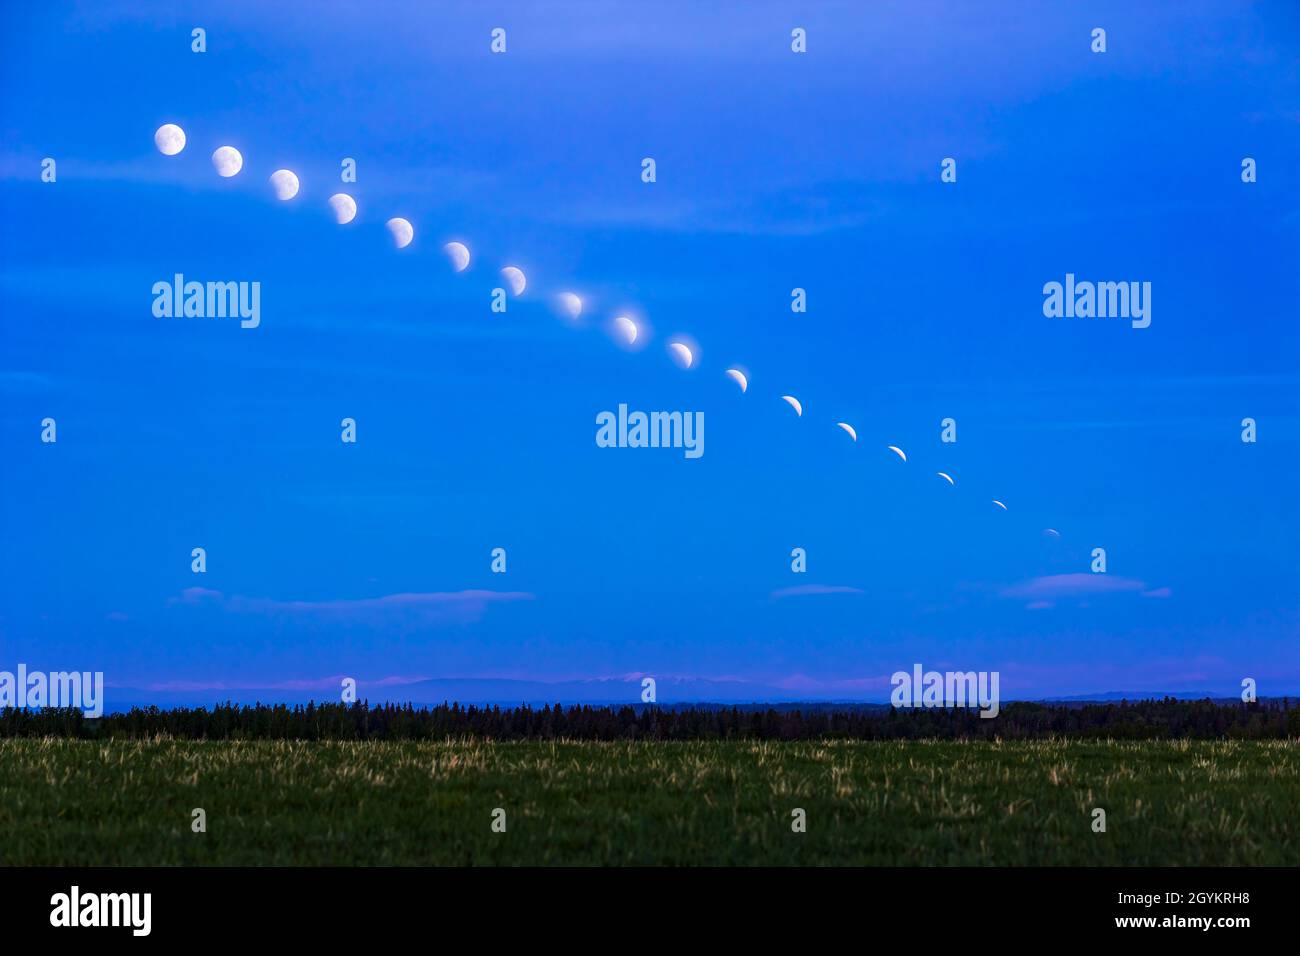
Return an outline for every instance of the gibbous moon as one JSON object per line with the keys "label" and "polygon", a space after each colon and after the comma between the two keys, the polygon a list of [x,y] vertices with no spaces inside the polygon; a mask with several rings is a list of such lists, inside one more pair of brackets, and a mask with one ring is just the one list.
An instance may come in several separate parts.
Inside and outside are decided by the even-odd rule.
{"label": "gibbous moon", "polygon": [[685,344],[678,342],[671,342],[668,347],[682,367],[687,369],[691,368],[694,359],[691,350]]}
{"label": "gibbous moon", "polygon": [[1006,505],[1002,502],[995,499],[991,502],[1006,512],[1008,510]]}
{"label": "gibbous moon", "polygon": [[331,196],[328,201],[338,224],[348,224],[354,219],[357,212],[357,206],[355,200],[346,193],[338,193]]}
{"label": "gibbous moon", "polygon": [[630,345],[635,343],[639,333],[638,327],[634,321],[626,316],[618,316],[613,320],[616,326],[625,338],[626,344]]}
{"label": "gibbous moon", "polygon": [[448,256],[456,273],[463,272],[470,264],[470,253],[466,245],[456,240],[445,244],[442,249]]}
{"label": "gibbous moon", "polygon": [[937,475],[947,481],[951,485],[955,485],[955,483],[951,476],[946,473],[942,472],[938,472]]}
{"label": "gibbous moon", "polygon": [[224,178],[233,177],[241,171],[243,164],[243,158],[239,151],[233,147],[227,146],[221,146],[214,151],[211,158],[217,173]]}
{"label": "gibbous moon", "polygon": [[518,296],[522,294],[526,286],[526,278],[523,272],[519,268],[512,266],[508,266],[501,269],[501,274],[510,286],[513,295]]}
{"label": "gibbous moon", "polygon": [[393,238],[397,248],[404,248],[410,244],[413,239],[414,232],[412,224],[406,219],[399,217],[394,217],[387,221],[386,226]]}
{"label": "gibbous moon", "polygon": [[907,461],[906,455],[901,449],[896,446],[891,445],[887,448],[896,454],[905,462]]}
{"label": "gibbous moon", "polygon": [[186,137],[184,131],[177,125],[168,123],[161,126],[156,130],[154,138],[156,146],[161,153],[168,156],[172,156],[181,152],[186,144]]}
{"label": "gibbous moon", "polygon": [[573,292],[564,292],[559,294],[558,298],[560,306],[562,310],[568,318],[575,320],[581,315],[583,304],[581,298]]}
{"label": "gibbous moon", "polygon": [[798,416],[802,417],[802,404],[794,397],[789,395],[785,395],[781,398],[792,406],[791,407],[796,411]]}
{"label": "gibbous moon", "polygon": [[734,369],[726,369],[726,374],[734,380],[740,387],[743,393],[747,391],[747,378],[740,370]]}
{"label": "gibbous moon", "polygon": [[852,439],[855,443],[857,441],[857,437],[855,429],[847,423],[840,422],[836,424],[845,431]]}
{"label": "gibbous moon", "polygon": [[300,185],[298,177],[291,170],[281,169],[271,173],[270,181],[278,199],[284,201],[291,200],[298,194]]}

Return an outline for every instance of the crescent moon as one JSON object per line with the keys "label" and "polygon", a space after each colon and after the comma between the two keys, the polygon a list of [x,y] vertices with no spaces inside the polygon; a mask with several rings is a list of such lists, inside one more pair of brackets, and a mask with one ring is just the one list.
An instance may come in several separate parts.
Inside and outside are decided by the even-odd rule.
{"label": "crescent moon", "polygon": [[852,439],[855,443],[857,440],[857,435],[855,429],[847,423],[839,422],[836,424],[845,431]]}
{"label": "crescent moon", "polygon": [[281,169],[274,172],[269,178],[278,199],[284,201],[292,200],[298,193],[300,186],[299,180],[295,173],[287,169]]}
{"label": "crescent moon", "polygon": [[348,224],[356,217],[357,207],[353,198],[345,193],[338,193],[331,196],[328,201],[332,209],[338,224]]}
{"label": "crescent moon", "polygon": [[400,217],[394,217],[387,221],[386,226],[393,238],[397,248],[404,248],[412,242],[414,234],[413,225],[407,220]]}
{"label": "crescent moon", "polygon": [[953,478],[949,474],[942,472],[937,472],[937,475],[947,481],[951,485],[955,485]]}
{"label": "crescent moon", "polygon": [[1060,533],[1055,529],[1051,528],[1047,528],[1044,532],[1046,534],[1060,539]]}
{"label": "crescent moon", "polygon": [[747,390],[747,377],[739,369],[726,369],[726,374],[736,382],[740,387],[744,394]]}
{"label": "crescent moon", "polygon": [[639,330],[635,322],[627,316],[619,316],[614,319],[614,323],[624,336],[628,345],[635,344],[639,333]]}
{"label": "crescent moon", "polygon": [[993,498],[992,503],[1000,508],[1005,511],[1008,511],[1007,506],[1002,502]]}
{"label": "crescent moon", "polygon": [[891,445],[887,448],[896,454],[905,462],[907,462],[907,457],[903,450],[896,446]]}
{"label": "crescent moon", "polygon": [[523,272],[519,268],[512,266],[506,266],[501,271],[501,275],[505,278],[511,289],[513,295],[517,297],[522,294],[526,286],[526,278]]}
{"label": "crescent moon", "polygon": [[215,169],[220,176],[224,178],[233,177],[241,171],[243,164],[243,158],[238,150],[230,146],[221,146],[214,151],[211,158]]}
{"label": "crescent moon", "polygon": [[782,399],[788,403],[796,412],[801,418],[803,409],[801,403],[795,397],[788,395],[782,395]]}
{"label": "crescent moon", "polygon": [[568,317],[572,320],[576,320],[581,314],[583,306],[582,300],[577,294],[570,292],[562,292],[558,297],[561,308]]}
{"label": "crescent moon", "polygon": [[443,251],[450,259],[456,273],[462,272],[470,265],[470,253],[466,245],[457,241],[451,241],[443,245]]}
{"label": "crescent moon", "polygon": [[169,123],[161,126],[155,132],[154,139],[156,147],[164,155],[173,156],[178,154],[185,148],[186,138],[184,131],[177,125]]}
{"label": "crescent moon", "polygon": [[694,361],[692,351],[685,344],[678,342],[669,343],[669,348],[675,355],[684,368],[690,369]]}

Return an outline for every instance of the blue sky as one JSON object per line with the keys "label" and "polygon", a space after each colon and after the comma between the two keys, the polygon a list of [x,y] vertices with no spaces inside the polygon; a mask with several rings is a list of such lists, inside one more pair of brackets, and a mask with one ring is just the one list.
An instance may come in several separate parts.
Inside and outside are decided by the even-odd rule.
{"label": "blue sky", "polygon": [[[890,673],[913,665],[1001,671],[1004,697],[1146,689],[1233,691],[1249,675],[1265,694],[1300,691],[1296,476],[1300,461],[1300,343],[1295,310],[1300,148],[1299,15],[1291,4],[1006,4],[991,13],[966,4],[483,4],[108,4],[5,8],[0,194],[7,211],[0,268],[0,445],[4,450],[0,587],[0,667],[101,670],[116,688],[337,687],[337,677],[582,679],[645,675],[747,680],[800,695],[884,699]],[[151,286],[180,272],[190,279],[260,281],[262,323],[153,317]],[[1065,277],[1152,283],[1152,324],[1043,317],[1042,285]],[[595,415],[619,407],[704,412],[707,452],[597,448]],[[530,284],[503,316],[489,309],[504,264],[522,266]],[[619,349],[604,326],[617,313],[643,322],[643,349]],[[221,180],[208,158],[223,143],[242,150],[243,173]],[[151,137],[167,121],[187,130],[186,150],[164,158]],[[278,203],[266,180],[280,166],[301,176],[299,197]],[[569,288],[585,298],[579,328],[558,318],[552,296]],[[664,351],[674,333],[698,343],[696,367],[681,371]],[[357,197],[357,221],[335,225],[325,199],[341,189]],[[439,249],[450,238],[470,244],[472,267],[455,275]],[[391,215],[411,220],[416,241],[396,251],[383,226]],[[745,395],[722,372],[737,363],[751,374]],[[1107,549],[1107,575],[1089,573],[1092,548]],[[808,30],[808,54],[789,51],[794,26]],[[488,52],[492,28],[507,29],[507,53]],[[492,548],[507,549],[508,573],[490,573]],[[958,182],[940,183],[942,158],[958,160]],[[940,443],[942,418],[957,419],[958,442]],[[191,573],[191,548],[207,549],[208,572]],[[791,573],[791,548],[807,549],[808,572]],[[356,445],[339,441],[344,416],[358,421]],[[338,181],[343,157],[357,160],[358,182]],[[190,52],[192,27],[207,29],[207,53]],[[1242,158],[1258,161],[1258,183],[1241,183]],[[57,419],[58,443],[39,441],[44,417]],[[1258,420],[1258,442],[1239,440],[1244,416]],[[57,159],[57,183],[40,182],[42,158]],[[808,312],[790,312],[793,287],[807,289]],[[1096,26],[1107,29],[1107,53],[1089,51]],[[657,160],[657,182],[640,181],[645,156]],[[779,397],[802,399],[801,419]]]}

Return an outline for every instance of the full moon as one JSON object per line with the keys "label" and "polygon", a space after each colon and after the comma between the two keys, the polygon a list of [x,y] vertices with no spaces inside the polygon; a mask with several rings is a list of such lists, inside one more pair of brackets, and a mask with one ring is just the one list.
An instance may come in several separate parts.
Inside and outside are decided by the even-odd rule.
{"label": "full moon", "polygon": [[395,217],[388,220],[386,225],[392,235],[397,248],[404,248],[410,244],[413,239],[414,232],[412,224],[404,218]]}
{"label": "full moon", "polygon": [[281,169],[274,172],[269,178],[278,199],[284,201],[290,200],[298,194],[300,185],[298,177],[291,170]]}
{"label": "full moon", "polygon": [[233,177],[241,171],[244,159],[238,150],[229,146],[221,146],[213,152],[212,157],[213,164],[218,174],[225,178]]}
{"label": "full moon", "polygon": [[526,286],[526,278],[523,272],[519,268],[512,266],[506,266],[501,271],[501,275],[505,278],[511,289],[513,295],[518,296],[522,294]]}
{"label": "full moon", "polygon": [[355,218],[357,207],[355,200],[346,193],[338,193],[331,196],[328,201],[338,224],[348,224]]}
{"label": "full moon", "polygon": [[186,142],[185,132],[177,125],[168,123],[161,126],[156,130],[154,138],[156,146],[162,154],[170,156],[176,155],[184,149]]}
{"label": "full moon", "polygon": [[465,244],[457,241],[445,243],[443,250],[449,257],[456,272],[462,272],[470,265],[470,252]]}

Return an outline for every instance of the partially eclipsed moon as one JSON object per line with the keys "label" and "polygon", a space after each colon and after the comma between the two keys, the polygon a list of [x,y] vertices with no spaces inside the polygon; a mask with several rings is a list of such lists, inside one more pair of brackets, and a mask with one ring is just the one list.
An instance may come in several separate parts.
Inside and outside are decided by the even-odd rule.
{"label": "partially eclipsed moon", "polygon": [[397,248],[404,248],[412,242],[414,233],[412,224],[406,219],[399,217],[394,217],[387,221],[386,225],[392,236]]}
{"label": "partially eclipsed moon", "polygon": [[559,294],[558,299],[562,310],[569,319],[576,320],[581,315],[583,304],[581,298],[573,292],[564,292]]}
{"label": "partially eclipsed moon", "polygon": [[177,125],[168,123],[161,126],[156,130],[154,138],[156,146],[161,153],[168,156],[176,155],[184,149],[186,142],[185,132]]}
{"label": "partially eclipsed moon", "polygon": [[682,343],[678,342],[671,342],[669,347],[679,363],[685,368],[690,369],[693,363],[693,355],[689,347]]}
{"label": "partially eclipsed moon", "polygon": [[739,369],[726,369],[726,374],[736,382],[740,387],[743,393],[747,391],[747,377]]}
{"label": "partially eclipsed moon", "polygon": [[298,194],[300,185],[298,177],[291,170],[281,169],[276,171],[269,177],[277,198],[283,201],[291,200]]}
{"label": "partially eclipsed moon", "polygon": [[802,404],[794,397],[789,395],[785,395],[781,398],[788,403],[796,412],[798,416],[802,417]]}
{"label": "partially eclipsed moon", "polygon": [[857,441],[857,437],[855,429],[847,423],[839,422],[836,424],[845,431],[852,439],[855,443]]}
{"label": "partially eclipsed moon", "polygon": [[506,266],[501,271],[501,275],[505,278],[511,289],[513,295],[518,296],[522,294],[526,286],[526,278],[523,272],[519,268],[512,266]]}
{"label": "partially eclipsed moon", "polygon": [[627,316],[619,316],[615,318],[614,323],[623,335],[628,345],[634,344],[638,336],[639,331],[635,322]]}
{"label": "partially eclipsed moon", "polygon": [[995,499],[991,502],[1006,512],[1008,510],[1006,505],[1002,502]]}
{"label": "partially eclipsed moon", "polygon": [[443,246],[443,250],[449,257],[456,273],[463,272],[470,264],[470,253],[466,245],[457,241],[450,241]]}
{"label": "partially eclipsed moon", "polygon": [[217,173],[224,178],[233,177],[241,171],[244,159],[238,150],[229,146],[221,146],[214,151],[211,158]]}
{"label": "partially eclipsed moon", "polygon": [[896,446],[891,445],[887,448],[896,454],[905,462],[907,461],[907,457],[903,450]]}
{"label": "partially eclipsed moon", "polygon": [[338,224],[346,224],[351,222],[355,217],[357,210],[357,205],[352,197],[344,193],[338,193],[331,196],[328,201],[332,209]]}
{"label": "partially eclipsed moon", "polygon": [[955,485],[953,478],[949,474],[942,472],[938,472],[937,475],[947,481],[951,485]]}

